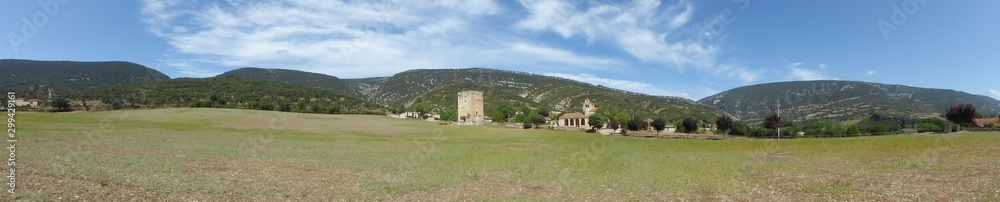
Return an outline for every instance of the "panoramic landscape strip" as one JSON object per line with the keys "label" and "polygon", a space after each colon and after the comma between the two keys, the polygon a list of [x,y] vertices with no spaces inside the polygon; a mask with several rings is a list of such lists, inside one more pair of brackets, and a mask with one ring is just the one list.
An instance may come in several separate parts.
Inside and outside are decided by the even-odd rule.
{"label": "panoramic landscape strip", "polygon": [[629,0],[613,1],[535,0],[500,1],[496,0],[236,0],[214,1],[145,0],[117,1],[25,0],[4,2],[0,15],[0,92],[7,92],[0,109],[7,111],[6,166],[0,166],[6,185],[0,201],[1000,201],[1000,90],[998,60],[1000,1],[980,0],[754,1]]}

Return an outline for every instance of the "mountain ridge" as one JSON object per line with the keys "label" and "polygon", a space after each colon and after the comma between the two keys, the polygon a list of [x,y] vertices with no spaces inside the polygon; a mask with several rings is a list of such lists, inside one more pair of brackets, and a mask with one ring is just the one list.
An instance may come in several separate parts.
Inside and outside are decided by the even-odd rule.
{"label": "mountain ridge", "polygon": [[13,59],[1,59],[0,64],[0,71],[4,72],[0,77],[0,87],[13,91],[21,92],[20,97],[35,98],[45,98],[50,99],[64,95],[72,94],[84,90],[156,80],[169,80],[170,77],[154,69],[130,62],[115,61],[99,62],[53,61],[44,61]]}
{"label": "mountain ridge", "polygon": [[[435,111],[442,111],[455,108],[456,103],[439,98],[461,90],[451,86],[463,86],[467,89],[478,89],[486,91],[487,96],[494,96],[498,98],[495,102],[518,107],[527,106],[538,109],[549,109],[560,111],[575,112],[586,98],[602,105],[626,109],[638,108],[638,113],[650,116],[669,117],[676,119],[688,116],[697,116],[707,121],[720,112],[709,106],[699,104],[693,100],[677,97],[651,95],[627,91],[586,83],[564,78],[524,72],[476,67],[474,68],[448,69],[416,69],[400,72],[388,77],[380,77],[353,79],[335,79],[346,83],[349,89],[340,91],[371,102],[385,106],[407,108],[418,102],[428,102]],[[260,74],[265,74],[264,70],[253,70]],[[267,76],[247,76],[255,78],[264,78]],[[292,81],[282,81],[279,78],[278,82],[288,83]],[[239,76],[232,74],[222,74],[229,76]],[[267,77],[273,80],[277,77]],[[336,77],[329,77],[332,81]]]}
{"label": "mountain ridge", "polygon": [[[384,77],[342,79],[336,76],[304,71],[284,69],[248,67],[231,70],[210,78],[239,78],[263,80],[318,89],[386,107],[407,108],[422,102],[429,104],[438,113],[456,108],[452,98],[457,91],[473,89],[484,91],[485,96],[497,98],[487,103],[516,108],[524,107],[577,113],[584,99],[589,99],[599,105],[623,109],[647,117],[664,117],[678,119],[690,116],[709,122],[717,115],[728,114],[745,121],[755,122],[776,111],[778,104],[788,120],[798,121],[811,120],[851,120],[873,114],[936,116],[952,105],[960,103],[974,103],[985,114],[1000,112],[1000,101],[987,96],[971,94],[955,90],[858,81],[825,80],[815,81],[791,81],[767,83],[738,87],[697,100],[668,96],[658,96],[628,91],[552,76],[524,72],[477,67],[454,69],[412,69]],[[0,75],[0,87],[24,93],[27,97],[34,96],[58,97],[90,90],[162,80],[175,80],[156,70],[130,62],[98,62],[42,61],[6,59],[0,61],[0,68],[9,74]]]}
{"label": "mountain ridge", "polygon": [[739,87],[700,99],[700,103],[714,106],[740,119],[752,122],[759,121],[765,116],[775,113],[780,105],[782,114],[794,121],[817,120],[834,120],[845,121],[859,118],[873,114],[936,116],[950,106],[963,103],[974,103],[985,113],[1000,113],[1000,102],[987,96],[971,94],[949,89],[925,88],[902,85],[857,81],[820,80],[818,81],[793,81],[768,83]]}

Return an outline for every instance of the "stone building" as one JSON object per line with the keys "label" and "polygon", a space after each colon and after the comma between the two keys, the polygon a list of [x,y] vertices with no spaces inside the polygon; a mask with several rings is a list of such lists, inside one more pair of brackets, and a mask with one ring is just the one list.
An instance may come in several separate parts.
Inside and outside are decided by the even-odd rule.
{"label": "stone building", "polygon": [[463,91],[458,93],[458,107],[457,114],[459,117],[459,121],[462,121],[460,117],[466,117],[466,122],[471,122],[476,124],[480,124],[484,123],[484,104],[483,93],[478,91],[473,91]]}
{"label": "stone building", "polygon": [[589,99],[585,99],[584,103],[583,104],[583,111],[584,115],[589,117],[591,115],[595,113],[596,113],[597,106],[592,103]]}
{"label": "stone building", "polygon": [[583,113],[576,112],[568,113],[564,115],[559,118],[558,123],[562,126],[576,127],[587,128],[592,128],[589,124],[589,117],[595,113],[596,113],[597,106],[588,99],[586,99],[583,104],[582,109]]}

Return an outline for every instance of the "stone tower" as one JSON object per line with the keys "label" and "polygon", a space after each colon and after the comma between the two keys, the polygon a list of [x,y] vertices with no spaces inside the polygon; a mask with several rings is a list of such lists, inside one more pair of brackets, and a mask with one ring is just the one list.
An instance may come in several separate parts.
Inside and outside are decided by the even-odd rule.
{"label": "stone tower", "polygon": [[585,116],[589,116],[595,113],[597,108],[589,99],[585,99],[582,110],[583,110]]}
{"label": "stone tower", "polygon": [[483,96],[482,92],[469,90],[471,91],[463,91],[458,93],[458,108],[457,113],[460,122],[462,116],[465,116],[467,121],[475,123],[482,123],[483,118],[484,114],[484,105]]}

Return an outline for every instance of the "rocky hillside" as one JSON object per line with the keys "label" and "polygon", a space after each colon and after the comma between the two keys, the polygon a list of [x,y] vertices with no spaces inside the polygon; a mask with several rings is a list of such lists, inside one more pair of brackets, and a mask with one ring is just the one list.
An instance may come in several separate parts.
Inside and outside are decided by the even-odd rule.
{"label": "rocky hillside", "polygon": [[633,110],[640,114],[662,117],[679,118],[692,116],[710,119],[721,112],[710,106],[699,104],[691,100],[675,97],[652,96],[593,85],[562,78],[520,72],[479,68],[459,69],[412,70],[398,73],[390,77],[383,77],[359,79],[340,79],[330,76],[322,76],[312,73],[287,70],[263,69],[240,69],[220,75],[225,76],[262,79],[292,84],[304,85],[348,95],[380,105],[394,107],[408,107],[418,101],[428,102],[433,108],[443,110],[455,108],[454,94],[463,90],[484,90],[486,103],[501,103],[517,106],[525,106],[571,112],[579,111],[585,98],[601,105]]}
{"label": "rocky hillside", "polygon": [[852,81],[799,81],[762,84],[737,88],[701,99],[699,103],[714,106],[744,121],[759,122],[764,117],[776,112],[780,104],[782,116],[789,120],[836,120],[840,121],[853,120],[876,114],[911,116],[936,116],[950,106],[961,103],[974,103],[983,114],[994,114],[1000,111],[1000,102],[987,96],[975,95],[952,90],[922,88],[906,86]]}

